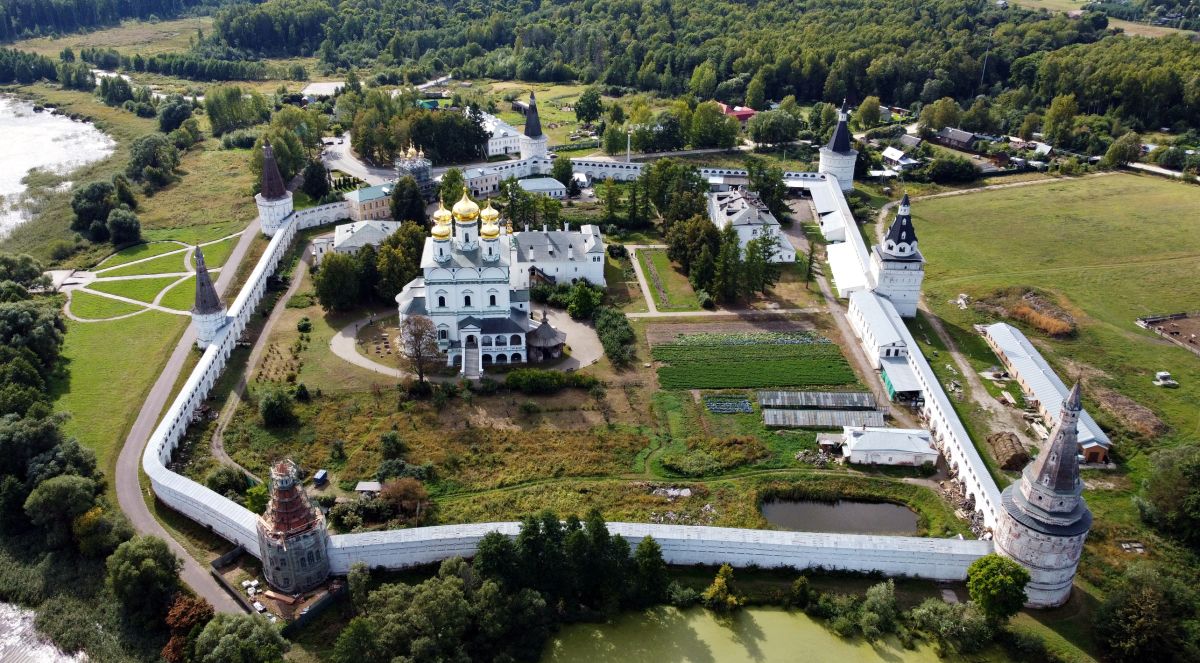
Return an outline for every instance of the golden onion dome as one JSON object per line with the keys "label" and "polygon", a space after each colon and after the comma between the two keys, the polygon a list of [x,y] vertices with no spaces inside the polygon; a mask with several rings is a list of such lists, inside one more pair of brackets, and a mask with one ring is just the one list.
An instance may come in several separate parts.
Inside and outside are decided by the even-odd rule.
{"label": "golden onion dome", "polygon": [[444,202],[439,199],[439,207],[432,215],[436,224],[441,224],[448,225],[452,223],[453,217],[452,212],[444,207]]}
{"label": "golden onion dome", "polygon": [[416,158],[418,154],[415,146],[410,142],[406,155],[408,159],[412,159]]}
{"label": "golden onion dome", "polygon": [[490,200],[489,200],[486,207],[480,212],[480,218],[485,223],[491,223],[493,224],[497,222],[500,216],[499,211],[493,208]]}
{"label": "golden onion dome", "polygon": [[474,221],[479,217],[480,209],[478,205],[469,198],[466,187],[464,186],[462,198],[453,206],[452,210],[455,220],[464,223],[469,223]]}
{"label": "golden onion dome", "polygon": [[432,237],[436,240],[446,240],[450,238],[452,234],[452,227],[448,224],[436,224],[431,231]]}
{"label": "golden onion dome", "polygon": [[498,224],[494,222],[490,223],[485,223],[482,227],[480,233],[481,238],[490,240],[499,238],[500,232],[500,228]]}

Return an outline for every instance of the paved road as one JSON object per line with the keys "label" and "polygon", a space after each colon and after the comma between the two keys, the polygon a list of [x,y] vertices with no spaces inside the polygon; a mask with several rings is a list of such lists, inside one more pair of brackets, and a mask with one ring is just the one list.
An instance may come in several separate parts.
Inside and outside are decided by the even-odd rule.
{"label": "paved road", "polygon": [[394,168],[387,168],[372,166],[367,164],[354,155],[351,149],[351,135],[349,131],[340,136],[341,143],[324,147],[322,158],[327,168],[331,170],[337,170],[358,178],[372,185],[383,184],[396,178],[396,172]]}
{"label": "paved road", "polygon": [[1191,177],[1181,172],[1169,170],[1155,165],[1135,162],[1127,164],[1128,167],[1139,171],[1178,179],[1182,179],[1186,181],[1190,179],[1200,183],[1200,177]]}
{"label": "paved road", "polygon": [[[194,592],[208,601],[218,612],[237,613],[242,612],[242,608],[211,576],[207,568],[192,557],[167,531],[154,517],[146,503],[139,480],[142,454],[146,444],[170,398],[175,384],[195,344],[195,331],[189,326],[167,361],[161,373],[148,394],[119,455],[114,479],[119,505],[139,533],[155,535],[165,540],[183,563],[181,578]],[[225,264],[231,266],[240,265],[260,228],[256,219],[246,229]],[[218,292],[224,293],[230,286],[237,269],[233,267],[222,271],[215,283]]]}

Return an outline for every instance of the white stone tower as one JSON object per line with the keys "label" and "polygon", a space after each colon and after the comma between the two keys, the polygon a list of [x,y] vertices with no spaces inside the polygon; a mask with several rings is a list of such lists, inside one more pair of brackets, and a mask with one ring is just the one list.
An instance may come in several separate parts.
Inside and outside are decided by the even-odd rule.
{"label": "white stone tower", "polygon": [[195,252],[196,276],[196,288],[194,305],[191,311],[192,321],[196,331],[196,343],[201,350],[206,349],[215,339],[219,331],[227,322],[226,308],[216,291],[206,266],[201,248],[196,245]]}
{"label": "white stone tower", "polygon": [[286,189],[279,171],[269,140],[264,139],[262,175],[262,191],[255,196],[261,230],[264,235],[273,236],[283,223],[293,212],[293,194]]}
{"label": "white stone tower", "polygon": [[263,573],[271,587],[286,593],[294,594],[310,590],[326,580],[330,572],[328,553],[328,534],[322,514],[310,504],[303,488],[297,480],[295,464],[288,460],[277,462],[271,469],[270,499],[266,512],[258,518],[257,530]]}
{"label": "white stone tower", "polygon": [[870,269],[875,292],[889,299],[902,317],[915,317],[920,296],[925,261],[918,248],[917,238],[911,217],[909,197],[906,193],[901,201],[896,215],[882,243],[873,247]]}
{"label": "white stone tower", "polygon": [[828,144],[819,149],[819,173],[831,175],[837,179],[842,190],[847,191],[852,190],[854,185],[854,168],[858,152],[852,148],[851,136],[848,126],[848,112],[844,101],[838,116],[838,123]]}
{"label": "white stone tower", "polygon": [[1027,607],[1043,608],[1060,606],[1068,600],[1084,543],[1092,521],[1092,515],[1081,496],[1083,485],[1079,475],[1077,425],[1081,410],[1080,388],[1077,382],[1064,403],[1059,420],[1041,454],[1025,468],[1020,481],[1009,485],[1002,493],[1003,509],[995,539],[996,551],[1019,562],[1029,570],[1031,579],[1026,588]]}
{"label": "white stone tower", "polygon": [[540,174],[549,171],[542,169],[544,165],[548,170],[548,137],[543,133],[537,108],[535,95],[531,91],[526,118],[524,132],[519,141],[520,158],[530,163],[531,174]]}
{"label": "white stone tower", "polygon": [[466,187],[464,186],[462,197],[452,208],[455,225],[455,242],[459,250],[464,252],[473,251],[478,248],[478,222],[480,211],[480,207],[469,198]]}

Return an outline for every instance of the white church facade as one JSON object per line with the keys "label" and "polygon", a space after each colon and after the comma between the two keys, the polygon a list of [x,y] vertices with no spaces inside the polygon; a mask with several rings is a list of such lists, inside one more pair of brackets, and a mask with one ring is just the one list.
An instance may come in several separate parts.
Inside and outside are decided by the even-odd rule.
{"label": "white church facade", "polygon": [[[514,233],[500,225],[500,213],[489,204],[483,210],[464,193],[450,211],[441,206],[434,214],[434,225],[424,245],[421,261],[422,275],[407,284],[396,298],[401,323],[408,316],[428,316],[436,329],[438,349],[446,356],[447,365],[458,366],[465,377],[479,377],[490,364],[528,363],[531,355],[526,336],[548,322],[532,320],[529,293],[531,274],[571,269],[561,273],[565,283],[583,279],[603,288],[604,245],[602,236],[593,225],[578,231],[541,231]],[[552,284],[558,279],[544,279]]]}

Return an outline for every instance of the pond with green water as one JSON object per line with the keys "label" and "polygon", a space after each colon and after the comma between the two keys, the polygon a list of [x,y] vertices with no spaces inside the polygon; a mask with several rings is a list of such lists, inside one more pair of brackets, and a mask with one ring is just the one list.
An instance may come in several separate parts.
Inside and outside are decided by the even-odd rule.
{"label": "pond with green water", "polygon": [[872,644],[858,639],[844,640],[801,611],[788,611],[778,608],[747,608],[726,619],[700,607],[684,610],[668,607],[660,607],[644,612],[624,614],[607,624],[577,624],[564,628],[548,644],[542,663],[622,662],[627,663],[672,663],[677,662],[718,663],[748,661],[764,663],[805,661],[847,663],[936,663],[940,660],[930,646],[923,646],[915,650],[905,650],[894,640]]}

